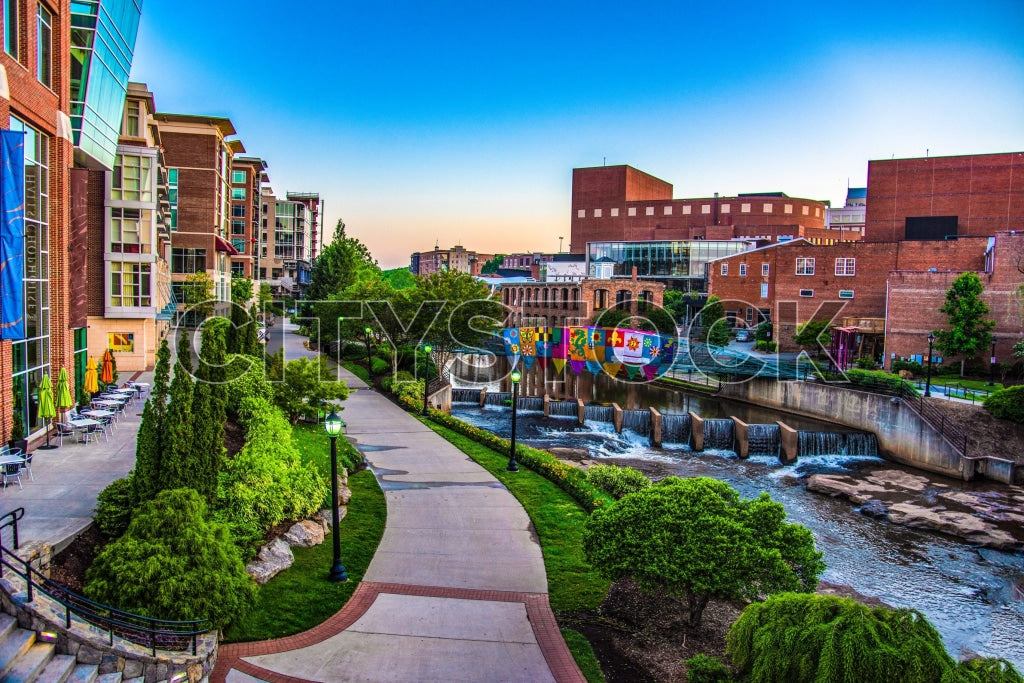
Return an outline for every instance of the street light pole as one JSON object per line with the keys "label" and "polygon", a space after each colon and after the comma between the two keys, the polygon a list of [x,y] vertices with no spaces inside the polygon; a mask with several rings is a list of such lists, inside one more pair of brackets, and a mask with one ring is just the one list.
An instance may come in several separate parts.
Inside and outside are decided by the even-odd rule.
{"label": "street light pole", "polygon": [[993,337],[992,345],[990,361],[990,378],[987,386],[994,386],[994,381],[996,362],[996,357],[995,353],[996,343],[995,339]]}
{"label": "street light pole", "polygon": [[425,368],[426,375],[424,389],[424,398],[422,415],[426,417],[429,415],[428,408],[428,396],[430,376],[430,355],[432,351],[432,346],[428,344],[423,347],[427,358],[427,362]]}
{"label": "street light pole", "polygon": [[348,580],[346,570],[341,561],[338,497],[338,473],[336,440],[342,429],[342,422],[336,411],[332,411],[325,420],[325,429],[330,438],[332,505],[332,512],[333,562],[328,579],[333,582],[344,582]]}
{"label": "street light pole", "polygon": [[929,333],[927,338],[929,343],[928,352],[927,375],[926,386],[924,394],[925,397],[931,397],[930,387],[932,368],[932,352],[935,339],[934,333]]}
{"label": "street light pole", "polygon": [[373,330],[369,327],[364,327],[365,337],[365,341],[367,357],[367,366],[369,381],[372,387],[374,381],[374,376],[372,368],[372,362],[370,342],[370,336]]}
{"label": "street light pole", "polygon": [[516,461],[516,425],[517,409],[518,387],[521,377],[521,373],[517,370],[513,370],[510,377],[513,385],[512,402],[511,437],[510,455],[507,470],[513,472],[517,472],[519,468]]}

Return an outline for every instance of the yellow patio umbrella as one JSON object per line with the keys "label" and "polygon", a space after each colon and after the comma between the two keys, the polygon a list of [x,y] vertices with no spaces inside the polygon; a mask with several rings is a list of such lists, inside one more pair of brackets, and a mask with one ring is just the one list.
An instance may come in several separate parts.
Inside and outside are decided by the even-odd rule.
{"label": "yellow patio umbrella", "polygon": [[[51,420],[56,416],[56,411],[51,381],[49,375],[43,375],[38,388],[38,416],[42,421]],[[50,428],[47,426],[46,434],[47,438],[47,443],[39,448],[46,449],[50,449],[55,447],[50,445]]]}
{"label": "yellow patio umbrella", "polygon": [[98,376],[96,368],[96,360],[93,358],[88,358],[87,365],[84,381],[84,390],[91,394],[97,393],[99,391],[98,382]]}
{"label": "yellow patio umbrella", "polygon": [[104,352],[102,359],[102,367],[100,376],[100,380],[105,384],[111,384],[113,381],[113,358],[108,347]]}

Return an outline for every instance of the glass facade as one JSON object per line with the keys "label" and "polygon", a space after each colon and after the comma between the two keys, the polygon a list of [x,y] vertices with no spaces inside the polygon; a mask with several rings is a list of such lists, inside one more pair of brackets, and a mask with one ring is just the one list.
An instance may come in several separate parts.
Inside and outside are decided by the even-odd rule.
{"label": "glass facade", "polygon": [[38,418],[37,389],[43,374],[49,374],[50,352],[49,313],[49,271],[48,267],[49,209],[48,186],[49,138],[11,115],[10,130],[25,132],[25,257],[24,298],[26,329],[26,338],[12,343],[14,402],[16,411],[20,409],[28,435],[43,426]]}
{"label": "glass facade", "polygon": [[[673,278],[688,279],[703,282],[706,278],[706,264],[711,260],[743,252],[754,247],[754,243],[740,240],[721,241],[701,240],[680,241],[593,242],[587,246],[588,272],[592,270],[591,265],[599,262],[606,267],[610,265],[612,277],[630,277],[635,266],[639,277],[665,279]],[[706,289],[694,281],[695,288]]]}
{"label": "glass facade", "polygon": [[117,144],[141,11],[141,2],[134,0],[71,0],[71,117],[76,149],[76,162],[80,153],[109,170],[114,166]]}

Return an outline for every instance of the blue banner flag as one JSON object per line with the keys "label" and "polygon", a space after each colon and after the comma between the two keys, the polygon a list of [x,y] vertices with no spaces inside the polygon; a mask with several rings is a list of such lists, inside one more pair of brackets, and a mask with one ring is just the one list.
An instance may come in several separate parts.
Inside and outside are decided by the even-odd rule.
{"label": "blue banner flag", "polygon": [[24,211],[24,133],[5,130],[0,132],[0,339],[18,340],[25,338],[24,300],[25,236]]}

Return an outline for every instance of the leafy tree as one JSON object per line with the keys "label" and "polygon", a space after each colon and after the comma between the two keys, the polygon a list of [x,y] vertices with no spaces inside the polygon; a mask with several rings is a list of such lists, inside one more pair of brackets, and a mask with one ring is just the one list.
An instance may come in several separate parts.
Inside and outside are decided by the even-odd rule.
{"label": "leafy tree", "polygon": [[1020,358],[1024,358],[1024,341],[1020,341],[1013,346],[1013,352],[1015,357]]}
{"label": "leafy tree", "polygon": [[244,307],[245,304],[250,302],[253,298],[253,283],[251,279],[245,278],[233,277],[230,282],[231,294],[231,301],[240,304]]}
{"label": "leafy tree", "polygon": [[935,330],[937,348],[946,356],[961,355],[961,366],[960,375],[964,376],[965,361],[973,359],[981,352],[989,348],[992,341],[991,331],[995,326],[995,321],[985,318],[990,309],[981,299],[984,286],[977,273],[967,272],[958,276],[947,290],[944,305],[938,310],[946,314],[951,330]]}
{"label": "leafy tree", "polygon": [[716,295],[711,295],[701,313],[701,322],[703,329],[702,341],[710,345],[719,346],[726,346],[730,338],[730,326],[725,314],[724,306]]}
{"label": "leafy tree", "polygon": [[497,272],[504,260],[506,254],[496,254],[493,258],[486,260],[481,269],[481,274],[493,274]]}
{"label": "leafy tree", "polygon": [[679,290],[666,290],[663,295],[663,306],[672,316],[675,321],[680,321],[684,319],[687,309],[687,303],[686,298],[683,292]]}
{"label": "leafy tree", "polygon": [[585,526],[584,549],[588,561],[603,575],[612,580],[631,578],[645,591],[660,590],[685,601],[690,628],[698,627],[709,598],[754,600],[779,591],[813,591],[824,566],[810,531],[801,525],[785,522],[785,509],[763,492],[757,499],[743,500],[737,491],[724,482],[702,477],[687,479],[669,477],[656,484],[627,495],[609,507],[596,509]]}
{"label": "leafy tree", "polygon": [[[839,683],[859,683],[865,681],[900,681],[904,683],[952,683],[956,681],[1021,681],[1012,667],[999,660],[981,660],[977,663],[959,665],[947,654],[939,634],[916,610],[869,607],[852,599],[809,594],[784,593],[770,597],[765,602],[750,604],[727,634],[727,653],[743,679],[767,683],[799,683],[817,681],[833,681]],[[978,672],[991,673],[990,678]]]}
{"label": "leafy tree", "polygon": [[799,325],[793,339],[796,343],[802,346],[818,348],[818,344],[828,346],[831,340],[829,328],[829,321],[823,320],[810,320]]}
{"label": "leafy tree", "polygon": [[110,538],[120,537],[128,527],[136,502],[134,491],[133,477],[129,476],[114,480],[99,493],[97,499],[97,506],[94,520],[97,526],[103,534]]}
{"label": "leafy tree", "polygon": [[396,290],[410,288],[415,286],[415,278],[408,267],[402,267],[383,271],[382,276],[384,280]]}
{"label": "leafy tree", "polygon": [[321,406],[335,400],[344,400],[348,395],[348,388],[344,382],[332,380],[333,373],[322,355],[315,360],[301,358],[290,361],[283,367],[271,365],[271,378],[274,382],[275,403],[283,410],[293,424],[303,417],[316,419]]}
{"label": "leafy tree", "polygon": [[755,332],[755,341],[771,341],[773,337],[773,323],[770,321],[764,321],[759,324]]}
{"label": "leafy tree", "polygon": [[339,219],[331,242],[325,245],[312,265],[310,286],[307,290],[307,300],[312,302],[323,300],[339,293],[358,280],[369,275],[380,276],[380,270],[367,247],[357,239],[346,236],[346,227],[343,221]]}
{"label": "leafy tree", "polygon": [[166,423],[169,373],[170,369],[170,352],[167,339],[163,339],[158,350],[152,390],[143,409],[142,418],[137,437],[136,460],[131,479],[133,486],[133,505],[139,501],[151,499],[159,489],[159,483],[162,479],[162,460],[166,444],[164,438]]}
{"label": "leafy tree", "polygon": [[188,275],[185,279],[185,285],[183,289],[183,302],[188,310],[191,326],[196,326],[212,314],[214,309],[214,286],[213,279],[206,271]]}
{"label": "leafy tree", "polygon": [[207,520],[207,507],[197,493],[190,489],[174,489],[162,492],[139,508],[123,536],[104,547],[88,571],[84,592],[88,598],[143,615],[166,619],[209,619],[215,627],[222,628],[241,617],[254,604],[256,588],[245,572],[239,551],[231,540],[225,525]]}

